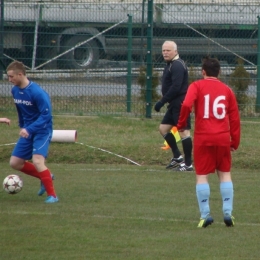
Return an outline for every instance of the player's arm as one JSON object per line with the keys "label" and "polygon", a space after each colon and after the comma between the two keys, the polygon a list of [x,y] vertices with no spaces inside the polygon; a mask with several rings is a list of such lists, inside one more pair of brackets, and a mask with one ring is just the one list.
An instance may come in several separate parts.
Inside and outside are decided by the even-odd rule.
{"label": "player's arm", "polygon": [[10,125],[11,120],[7,118],[0,118],[0,123],[7,123],[5,124]]}
{"label": "player's arm", "polygon": [[177,96],[180,94],[181,89],[184,76],[185,73],[184,68],[179,62],[173,62],[171,69],[171,80],[172,84],[168,91],[167,92],[160,101],[164,104],[171,101],[172,100]]}
{"label": "player's arm", "polygon": [[240,143],[241,126],[240,125],[240,116],[238,107],[236,99],[234,94],[232,90],[230,90],[231,92],[230,98],[229,115],[230,128],[231,142],[231,150],[232,148],[236,150],[238,147]]}
{"label": "player's arm", "polygon": [[187,126],[187,119],[190,113],[192,108],[186,104],[183,103],[182,105],[180,114],[179,119],[177,124],[177,128],[180,132],[181,131]]}
{"label": "player's arm", "polygon": [[52,117],[51,112],[52,114],[50,101],[47,97],[40,95],[39,95],[35,98],[35,102],[38,109],[40,113],[40,116],[31,124],[27,127],[26,128],[27,132],[31,134],[35,133],[39,130],[45,129],[46,124],[47,126]]}
{"label": "player's arm", "polygon": [[16,106],[18,117],[18,124],[20,128],[22,128],[24,124],[24,122],[22,114],[18,106]]}
{"label": "player's arm", "polygon": [[[18,105],[15,103],[16,111],[17,109],[18,120],[18,124],[20,128],[22,128],[24,124],[24,122],[23,117]],[[13,88],[11,92],[14,99],[15,101],[15,92]]]}
{"label": "player's arm", "polygon": [[180,94],[182,83],[184,76],[184,69],[181,64],[181,67],[179,63],[180,62],[173,62],[169,73],[171,73],[171,80],[172,84],[168,90],[161,99],[155,104],[154,108],[158,113],[162,107],[167,103],[170,103],[174,98]]}
{"label": "player's arm", "polygon": [[187,119],[190,114],[192,110],[192,107],[194,103],[197,98],[197,92],[196,83],[192,83],[189,87],[186,95],[181,107],[181,110],[177,125],[177,129],[180,130],[185,128],[187,124]]}

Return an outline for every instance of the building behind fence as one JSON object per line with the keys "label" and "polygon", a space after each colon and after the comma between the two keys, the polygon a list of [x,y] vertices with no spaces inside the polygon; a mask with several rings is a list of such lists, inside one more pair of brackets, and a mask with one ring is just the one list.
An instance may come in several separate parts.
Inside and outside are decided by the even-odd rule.
{"label": "building behind fence", "polygon": [[[52,98],[54,113],[65,113],[81,115],[89,115],[106,114],[124,116],[152,117],[157,115],[152,110],[154,101],[148,94],[145,99],[143,93],[151,90],[153,77],[160,77],[163,69],[164,64],[161,53],[161,46],[165,40],[173,40],[177,43],[180,56],[187,63],[190,74],[190,82],[200,78],[201,62],[202,58],[207,55],[218,58],[222,66],[221,79],[228,84],[232,81],[229,75],[238,75],[234,72],[242,63],[243,68],[247,71],[250,78],[248,88],[244,91],[246,103],[242,105],[241,113],[246,116],[256,116],[260,105],[258,93],[259,79],[257,72],[257,65],[259,61],[258,18],[260,14],[260,2],[253,0],[223,1],[219,0],[211,1],[190,0],[182,1],[153,0],[91,1],[84,0],[72,1],[13,1],[1,0],[0,43],[1,69],[0,109],[5,111],[14,109],[10,93],[11,85],[6,81],[5,68],[11,61],[16,60],[22,61],[26,65],[28,77],[36,81],[49,92]],[[147,68],[147,83],[145,87],[139,84],[140,68]],[[156,88],[160,94],[160,82]]]}

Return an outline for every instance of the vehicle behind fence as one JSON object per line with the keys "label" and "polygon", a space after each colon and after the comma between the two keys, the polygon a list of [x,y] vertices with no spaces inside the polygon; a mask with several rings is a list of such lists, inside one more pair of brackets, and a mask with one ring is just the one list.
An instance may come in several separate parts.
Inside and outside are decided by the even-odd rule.
{"label": "vehicle behind fence", "polygon": [[[241,114],[245,116],[257,116],[260,108],[260,86],[257,68],[259,62],[259,22],[260,6],[259,1],[253,0],[186,1],[146,0],[97,1],[79,0],[74,2],[61,0],[45,1],[13,1],[1,0],[0,43],[1,70],[0,109],[5,111],[15,109],[10,94],[11,85],[6,81],[5,67],[14,60],[22,61],[26,65],[28,77],[37,82],[51,94],[54,113],[64,113],[82,115],[95,115],[106,114],[123,116],[152,117],[159,115],[153,112],[152,106],[160,94],[160,79],[164,64],[161,53],[161,46],[165,40],[173,40],[177,43],[180,56],[185,60],[189,69],[190,82],[201,78],[201,59],[208,55],[219,59],[222,67],[221,79],[232,87],[238,96],[247,98],[239,99]],[[239,87],[239,82],[246,82],[247,86]],[[144,71],[146,80],[140,84],[140,78],[144,76]],[[242,70],[246,73],[236,73]]]}

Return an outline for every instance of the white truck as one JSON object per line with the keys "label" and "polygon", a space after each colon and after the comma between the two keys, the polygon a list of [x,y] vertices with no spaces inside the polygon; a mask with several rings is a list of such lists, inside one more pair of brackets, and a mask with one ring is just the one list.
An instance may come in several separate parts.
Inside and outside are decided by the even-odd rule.
{"label": "white truck", "polygon": [[[2,62],[6,64],[15,59],[22,60],[30,70],[51,69],[85,69],[98,67],[99,59],[126,60],[128,51],[128,15],[132,16],[132,54],[133,60],[139,61],[145,58],[147,42],[146,38],[147,22],[147,1],[130,2],[122,1],[113,3],[97,1],[99,3],[85,1],[75,2],[54,1],[50,2],[46,1],[27,1],[21,2],[5,1],[0,12],[5,15],[1,17],[3,44],[3,53]],[[246,4],[223,1],[226,3],[207,3],[207,1],[186,3],[175,1],[175,3],[154,1],[153,16],[153,54],[155,63],[161,61],[161,46],[164,40],[172,39],[177,42],[181,56],[191,64],[200,63],[202,57],[208,54],[231,63],[238,57],[242,57],[250,65],[255,65],[257,61],[257,39],[258,21],[257,17],[260,13],[260,5],[256,3]]]}

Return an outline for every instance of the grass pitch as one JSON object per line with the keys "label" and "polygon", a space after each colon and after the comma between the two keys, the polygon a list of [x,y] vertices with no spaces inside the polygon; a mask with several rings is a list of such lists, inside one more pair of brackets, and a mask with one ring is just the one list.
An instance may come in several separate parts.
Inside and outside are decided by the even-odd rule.
{"label": "grass pitch", "polygon": [[[258,210],[259,204],[258,197],[260,181],[257,170],[248,172],[240,169],[234,169],[233,174],[235,193],[234,207],[235,227],[229,228],[224,226],[221,208],[221,201],[218,182],[215,175],[211,175],[211,210],[214,220],[214,224],[204,229],[198,229],[199,215],[195,193],[195,180],[194,173],[174,173],[158,167],[117,165],[49,164],[50,168],[55,175],[55,188],[60,199],[58,203],[49,205],[44,203],[45,196],[41,197],[37,196],[39,181],[20,173],[25,184],[20,194],[10,195],[2,191],[0,195],[1,202],[0,219],[0,238],[1,244],[0,259],[116,259],[259,259],[259,248],[260,216]],[[10,170],[6,164],[1,164],[1,169],[0,179],[3,179]]]}
{"label": "grass pitch", "polygon": [[[210,176],[211,191],[210,204],[214,224],[204,229],[198,229],[199,214],[195,192],[195,173],[181,173],[164,170],[171,157],[171,151],[161,151],[163,140],[158,131],[159,119],[141,119],[102,117],[64,117],[54,116],[54,129],[77,129],[79,143],[51,143],[47,165],[55,175],[55,187],[60,201],[54,205],[44,204],[45,196],[38,197],[39,181],[18,172],[25,184],[20,194],[10,195],[1,190],[0,195],[0,259],[24,260],[103,259],[121,260],[168,259],[225,259],[229,260],[246,259],[259,259],[260,251],[259,247],[260,239],[259,189],[260,185],[259,173],[260,165],[260,132],[259,121],[253,119],[242,122],[241,146],[233,155],[234,208],[235,228],[226,228],[223,222],[219,184],[216,175]],[[13,114],[9,116],[12,120],[11,127],[1,124],[0,149],[0,181],[10,174],[15,173],[8,164],[13,145],[18,137],[17,117]],[[142,166],[136,165],[124,158],[133,160]]]}

